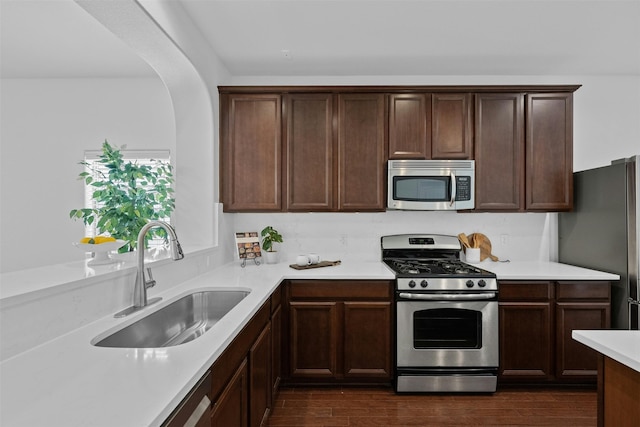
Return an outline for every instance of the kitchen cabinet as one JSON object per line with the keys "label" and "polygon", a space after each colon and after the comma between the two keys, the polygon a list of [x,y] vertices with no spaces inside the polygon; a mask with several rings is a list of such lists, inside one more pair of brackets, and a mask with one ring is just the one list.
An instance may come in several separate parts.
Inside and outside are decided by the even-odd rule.
{"label": "kitchen cabinet", "polygon": [[475,210],[505,211],[519,211],[524,205],[525,184],[524,167],[525,160],[524,131],[524,93],[482,93],[475,96],[475,169],[476,175]]}
{"label": "kitchen cabinet", "polygon": [[573,175],[572,152],[572,93],[478,93],[475,99],[475,114],[476,210],[493,211],[564,211],[572,209],[573,201],[572,179]]}
{"label": "kitchen cabinet", "polygon": [[472,95],[468,93],[434,93],[431,98],[432,102],[431,128],[432,132],[432,159],[473,159],[472,140],[473,127],[472,120]]}
{"label": "kitchen cabinet", "polygon": [[335,210],[336,203],[335,199],[337,178],[335,161],[336,145],[333,129],[334,97],[331,93],[311,94],[289,94],[285,95],[286,124],[284,137],[287,155],[286,172],[286,211],[328,211]]}
{"label": "kitchen cabinet", "polygon": [[162,427],[182,427],[186,424],[187,420],[191,420],[194,427],[209,427],[211,424],[210,420],[211,414],[211,403],[210,399],[211,385],[211,372],[207,372],[189,394],[167,420],[163,423]]}
{"label": "kitchen cabinet", "polygon": [[500,357],[499,380],[503,382],[548,383],[595,382],[597,377],[597,353],[572,340],[571,331],[575,329],[601,329],[608,328],[610,324],[610,286],[608,282],[589,281],[535,282],[501,281],[499,285],[500,337]]}
{"label": "kitchen cabinet", "polygon": [[338,211],[383,211],[386,206],[385,192],[386,176],[386,145],[385,106],[383,94],[369,93],[345,94],[338,94]]}
{"label": "kitchen cabinet", "polygon": [[553,325],[552,320],[553,312],[552,308],[553,286],[552,282],[533,282],[529,283],[509,282],[499,282],[500,360],[499,379],[505,381],[510,380],[549,381],[553,379],[553,361],[552,356],[554,340],[552,341]]}
{"label": "kitchen cabinet", "polygon": [[431,159],[431,94],[417,93],[415,94],[389,94],[389,159]]}
{"label": "kitchen cabinet", "polygon": [[249,93],[245,94],[221,93],[221,198],[226,212],[311,211],[384,211],[386,204],[385,198],[387,133],[384,94],[374,93],[295,93],[281,94]]}
{"label": "kitchen cabinet", "polygon": [[282,211],[282,172],[281,113],[281,94],[223,94],[220,99],[221,105],[220,131],[221,135],[220,188],[225,211],[233,212],[246,211]]}
{"label": "kitchen cabinet", "polygon": [[351,281],[329,280],[292,280],[287,283],[287,293],[285,305],[287,315],[282,328],[289,333],[283,346],[286,350],[284,355],[284,374],[288,383],[307,383],[312,382],[335,383],[358,383],[362,382],[389,383],[392,377],[392,286],[392,282],[355,280]]}
{"label": "kitchen cabinet", "polygon": [[271,325],[269,322],[263,330],[252,346],[249,351],[249,370],[250,374],[249,381],[250,409],[249,408],[250,419],[249,425],[252,427],[260,427],[268,417],[271,406],[271,391],[272,387],[271,378]]}
{"label": "kitchen cabinet", "polygon": [[568,93],[527,94],[526,145],[526,164],[525,168],[526,178],[526,210],[551,211],[562,211],[571,210],[573,205],[573,131],[573,93]]}
{"label": "kitchen cabinet", "polygon": [[408,94],[389,94],[389,159],[473,159],[472,144],[473,125],[472,120],[472,95],[468,93],[416,93]]}
{"label": "kitchen cabinet", "polygon": [[573,92],[580,86],[308,86],[220,87],[220,190],[224,211],[233,212],[385,211],[386,161],[390,159],[476,159],[476,211],[566,211],[572,209]]}
{"label": "kitchen cabinet", "polygon": [[211,427],[221,427],[234,426],[243,427],[248,426],[248,374],[247,361],[245,357],[223,390],[220,396],[213,407],[211,419]]}
{"label": "kitchen cabinet", "polygon": [[591,381],[597,377],[598,356],[597,352],[572,339],[571,330],[585,330],[606,329],[610,328],[610,285],[599,282],[561,282],[556,285],[556,379],[574,381],[587,380]]}
{"label": "kitchen cabinet", "polygon": [[276,398],[281,380],[282,374],[282,306],[281,302],[282,298],[282,287],[279,287],[271,296],[271,345],[271,405],[272,409]]}
{"label": "kitchen cabinet", "polygon": [[[263,426],[271,411],[274,397],[278,392],[280,373],[279,365],[281,326],[280,319],[281,291],[279,287],[263,305],[218,358],[211,368],[211,394],[213,402],[211,417],[211,426]],[[274,343],[278,347],[274,350]],[[278,357],[277,362],[273,357]]]}

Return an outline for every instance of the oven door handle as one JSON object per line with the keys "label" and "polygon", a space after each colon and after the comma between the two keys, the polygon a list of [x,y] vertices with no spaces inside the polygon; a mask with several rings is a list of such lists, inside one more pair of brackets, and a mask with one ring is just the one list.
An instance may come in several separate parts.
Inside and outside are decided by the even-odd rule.
{"label": "oven door handle", "polygon": [[471,294],[425,294],[407,293],[401,292],[403,293],[399,293],[399,297],[404,299],[419,300],[465,300],[488,300],[496,298],[496,292],[479,293]]}

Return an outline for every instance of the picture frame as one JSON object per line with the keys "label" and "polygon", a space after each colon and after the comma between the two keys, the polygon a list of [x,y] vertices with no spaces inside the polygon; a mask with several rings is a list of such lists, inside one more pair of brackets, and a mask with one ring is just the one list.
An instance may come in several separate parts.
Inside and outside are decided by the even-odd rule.
{"label": "picture frame", "polygon": [[262,257],[260,243],[259,233],[256,231],[249,232],[235,232],[236,250],[239,259],[245,261],[248,259],[254,259]]}

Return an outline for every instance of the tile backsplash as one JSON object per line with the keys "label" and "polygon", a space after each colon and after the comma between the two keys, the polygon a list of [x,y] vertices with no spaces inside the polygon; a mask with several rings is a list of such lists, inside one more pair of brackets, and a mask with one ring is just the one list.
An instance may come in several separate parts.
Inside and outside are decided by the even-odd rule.
{"label": "tile backsplash", "polygon": [[491,241],[494,254],[502,260],[523,261],[555,261],[557,235],[556,214],[538,213],[481,213],[390,211],[378,213],[287,213],[233,214],[233,230],[221,230],[221,233],[240,231],[258,231],[270,224],[283,235],[284,242],[277,245],[281,262],[293,261],[298,254],[316,252],[325,260],[341,259],[345,258],[362,261],[380,261],[380,237],[384,235],[411,233],[441,234],[454,235],[478,232],[485,234]]}

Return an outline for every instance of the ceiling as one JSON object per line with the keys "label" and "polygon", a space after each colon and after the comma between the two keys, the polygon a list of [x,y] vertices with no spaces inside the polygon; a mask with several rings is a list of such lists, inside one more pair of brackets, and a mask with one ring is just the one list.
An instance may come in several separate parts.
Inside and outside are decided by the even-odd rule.
{"label": "ceiling", "polygon": [[[171,0],[179,2],[233,76],[466,75],[640,75],[640,0],[322,0]],[[71,0],[0,0],[1,77],[141,77],[154,75],[153,70],[120,41]]]}

